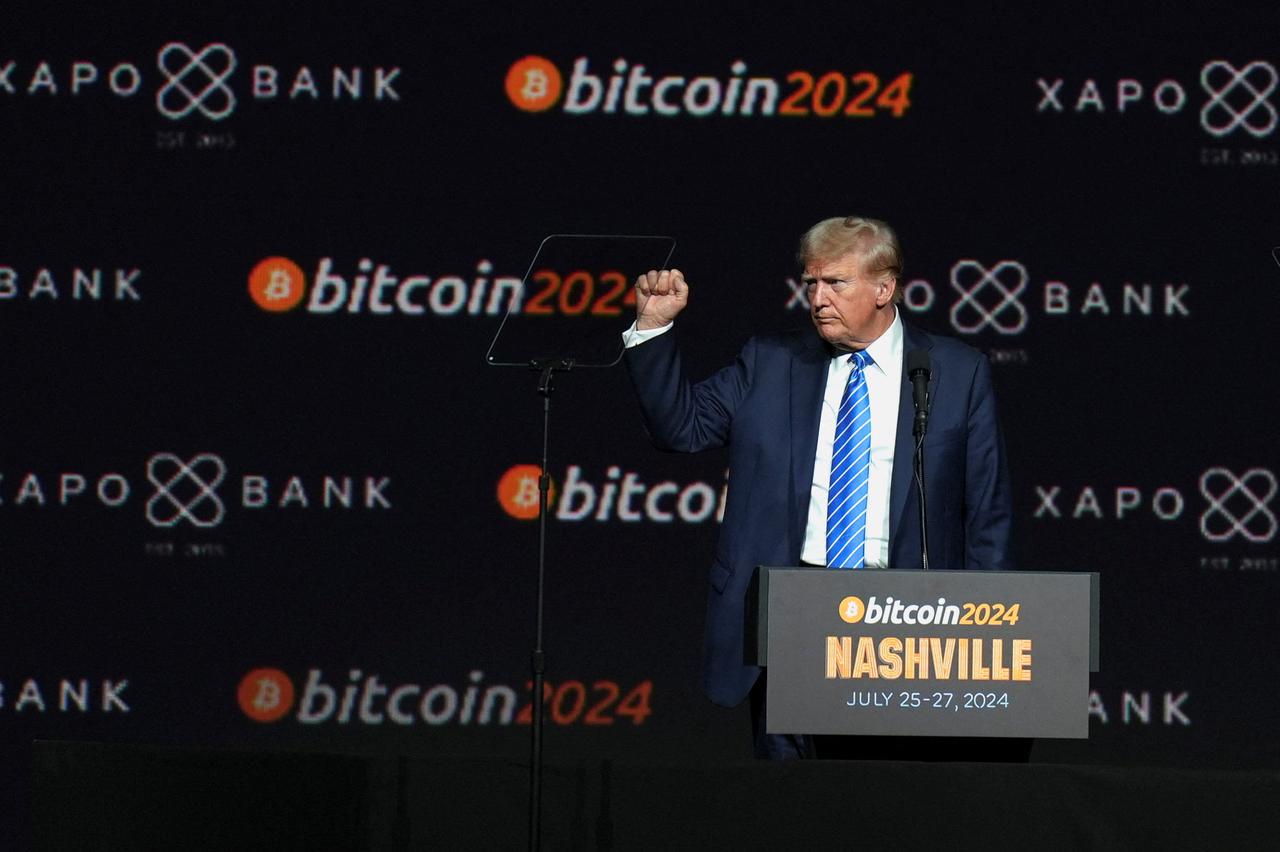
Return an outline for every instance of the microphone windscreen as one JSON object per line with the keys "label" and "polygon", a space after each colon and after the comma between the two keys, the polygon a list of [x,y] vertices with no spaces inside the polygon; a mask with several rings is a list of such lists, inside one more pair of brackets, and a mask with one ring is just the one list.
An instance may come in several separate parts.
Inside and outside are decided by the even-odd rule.
{"label": "microphone windscreen", "polygon": [[919,370],[930,372],[930,358],[929,354],[926,350],[916,349],[907,353],[906,360],[906,364],[907,372],[909,376]]}

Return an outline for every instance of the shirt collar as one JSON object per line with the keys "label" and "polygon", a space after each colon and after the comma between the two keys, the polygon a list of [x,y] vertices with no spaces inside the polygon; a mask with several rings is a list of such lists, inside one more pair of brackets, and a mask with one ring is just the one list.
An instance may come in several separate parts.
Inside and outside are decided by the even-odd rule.
{"label": "shirt collar", "polygon": [[[895,304],[894,309],[895,315],[889,327],[874,341],[866,347],[866,351],[872,358],[874,367],[884,374],[889,375],[890,365],[901,364],[903,355],[903,328],[900,309]],[[836,353],[834,357],[838,359],[847,359],[850,353],[844,351]]]}
{"label": "shirt collar", "polygon": [[883,373],[888,374],[888,366],[892,364],[901,363],[903,348],[903,329],[900,316],[900,310],[895,304],[894,308],[895,314],[890,326],[884,333],[867,347],[867,351],[875,362],[875,366]]}

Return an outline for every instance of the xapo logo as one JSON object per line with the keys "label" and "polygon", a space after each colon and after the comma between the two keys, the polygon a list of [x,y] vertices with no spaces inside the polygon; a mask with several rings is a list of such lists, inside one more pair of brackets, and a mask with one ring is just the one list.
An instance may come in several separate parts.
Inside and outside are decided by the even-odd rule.
{"label": "xapo logo", "polygon": [[449,275],[437,276],[418,274],[401,277],[393,274],[390,265],[363,258],[356,262],[353,270],[340,272],[332,257],[320,257],[308,289],[307,278],[298,264],[286,257],[273,256],[263,259],[251,269],[248,280],[248,291],[254,303],[264,310],[273,313],[287,312],[305,302],[307,312],[317,314],[423,315],[428,314],[444,316],[469,315],[502,316],[513,306],[520,309],[521,277],[508,276],[490,277],[494,267],[489,260],[479,260],[470,276]]}
{"label": "xapo logo", "polygon": [[1245,540],[1256,543],[1270,543],[1277,533],[1277,518],[1269,506],[1277,491],[1277,478],[1271,470],[1260,468],[1249,469],[1239,476],[1225,468],[1212,468],[1202,475],[1199,483],[1200,491],[1210,504],[1200,518],[1200,529],[1206,539],[1213,542],[1229,541],[1238,535]]}
{"label": "xapo logo", "polygon": [[[154,63],[121,58],[110,62],[75,60],[64,65],[44,58],[30,66],[20,66],[17,60],[0,58],[0,95],[55,98],[65,94],[78,98],[101,94],[124,100],[138,95],[144,89],[147,67],[154,67],[157,74],[154,105],[161,116],[176,122],[194,116],[215,122],[231,117],[238,105],[236,72],[243,66],[235,49],[219,41],[196,46],[174,40],[162,46],[155,54]],[[387,103],[401,100],[396,84],[402,70],[397,66],[300,66],[283,76],[279,66],[256,60],[248,69],[248,85],[240,90],[256,101],[338,101]]]}
{"label": "xapo logo", "polygon": [[[1028,317],[1027,310],[1019,299],[1028,284],[1026,268],[1014,261],[1000,261],[989,270],[974,260],[962,260],[953,267],[951,275],[951,286],[959,295],[959,299],[952,307],[950,317],[953,327],[964,333],[974,333],[988,326],[1003,334],[1016,334],[1025,329]],[[993,295],[988,298],[979,298],[989,288]]]}
{"label": "xapo logo", "polygon": [[[1207,468],[1198,478],[1195,490],[1204,502],[1197,519],[1199,532],[1206,541],[1213,543],[1236,543],[1269,544],[1277,538],[1278,522],[1272,504],[1277,492],[1277,477],[1270,468],[1258,467],[1238,471],[1222,466]],[[1068,490],[1061,485],[1036,485],[1037,506],[1032,517],[1042,520],[1060,520],[1103,519],[1120,521],[1147,514],[1162,522],[1176,521],[1184,516],[1187,505],[1184,489],[1170,484],[1147,490],[1131,484],[1103,490],[1088,485]]]}
{"label": "xapo logo", "polygon": [[[1116,315],[1175,318],[1191,316],[1187,301],[1191,286],[1185,283],[1124,282],[1107,286],[1098,281],[1080,283],[1057,280],[1034,280],[1025,263],[1007,258],[988,263],[972,259],[961,259],[950,268],[947,288],[938,288],[928,279],[920,278],[898,283],[904,290],[903,308],[913,313],[922,314],[941,308],[945,309],[952,326],[960,334],[974,334],[987,331],[1004,336],[1014,336],[1026,331],[1034,312],[1050,318],[1074,316],[1098,318]],[[786,278],[786,310],[808,311],[810,307],[804,283],[795,276]],[[947,307],[939,304],[939,292],[954,296]]]}
{"label": "xapo logo", "polygon": [[[672,523],[677,521],[693,524],[723,520],[726,485],[697,481],[683,484],[668,480],[647,485],[638,473],[611,466],[605,469],[603,481],[597,484],[584,477],[582,467],[571,464],[567,469],[558,501],[553,481],[550,504],[554,518],[567,522],[643,522]],[[497,495],[499,504],[508,515],[523,521],[538,517],[540,468],[522,463],[509,468],[498,480]]]}
{"label": "xapo logo", "polygon": [[142,301],[138,283],[142,273],[138,268],[120,267],[111,268],[79,266],[56,270],[44,266],[29,270],[0,264],[0,303],[22,301],[33,303],[56,303],[60,302],[83,303],[112,302],[132,303]]}
{"label": "xapo logo", "polygon": [[[224,504],[215,491],[226,476],[226,465],[220,457],[206,453],[199,454],[187,462],[169,452],[154,455],[147,463],[147,477],[155,487],[154,495],[146,502],[146,514],[149,521],[157,527],[171,527],[184,520],[197,527],[207,528],[220,525],[225,513]],[[174,488],[187,482],[191,487],[185,497],[179,497]]]}
{"label": "xapo logo", "polygon": [[1044,113],[1104,114],[1110,109],[1123,116],[1146,110],[1169,116],[1197,110],[1200,127],[1216,140],[1240,134],[1259,139],[1268,137],[1276,130],[1278,118],[1276,106],[1271,99],[1278,85],[1277,69],[1271,62],[1256,60],[1236,63],[1221,58],[1203,64],[1192,83],[1170,77],[1157,81],[1123,78],[1100,83],[1094,77],[1073,82],[1061,77],[1037,79],[1038,97],[1036,112]]}
{"label": "xapo logo", "polygon": [[159,89],[156,98],[157,109],[166,117],[175,120],[181,119],[195,111],[211,120],[221,120],[230,115],[236,106],[235,94],[226,82],[236,67],[237,60],[234,52],[224,44],[211,44],[194,53],[187,45],[175,42],[162,47],[157,60],[159,68],[168,81]]}
{"label": "xapo logo", "polygon": [[137,482],[122,472],[85,473],[71,470],[48,474],[31,470],[16,477],[16,484],[8,488],[5,474],[0,471],[0,508],[19,510],[71,509],[90,502],[109,509],[118,509],[141,500],[145,519],[156,528],[166,529],[190,527],[203,530],[221,526],[231,505],[248,510],[355,510],[378,511],[391,509],[389,476],[313,475],[266,475],[249,472],[232,477],[230,465],[219,455],[205,451],[186,456],[164,451],[148,458],[144,466],[148,493],[135,498]]}
{"label": "xapo logo", "polygon": [[505,93],[515,108],[532,113],[545,112],[560,104],[562,112],[576,116],[595,113],[661,117],[694,116],[770,117],[871,118],[882,114],[902,118],[911,106],[912,73],[903,71],[884,82],[875,72],[834,70],[816,73],[805,70],[790,71],[780,80],[772,76],[747,76],[748,64],[740,59],[730,64],[727,75],[651,75],[646,65],[617,58],[608,77],[592,72],[589,57],[576,57],[566,83],[564,75],[550,59],[530,54],[510,65],[505,78]]}
{"label": "xapo logo", "polygon": [[1205,130],[1215,137],[1222,137],[1240,129],[1258,138],[1270,135],[1277,126],[1277,110],[1268,99],[1277,88],[1277,74],[1275,66],[1268,62],[1254,61],[1238,69],[1226,61],[1218,60],[1204,66],[1200,78],[1202,86],[1210,97],[1201,110],[1200,119]]}

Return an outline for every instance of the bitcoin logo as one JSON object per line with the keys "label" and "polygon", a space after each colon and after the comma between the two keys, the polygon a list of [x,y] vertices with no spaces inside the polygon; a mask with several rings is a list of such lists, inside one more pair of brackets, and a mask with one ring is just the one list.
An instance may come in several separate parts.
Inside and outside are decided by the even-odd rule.
{"label": "bitcoin logo", "polygon": [[524,510],[526,510],[535,505],[535,502],[538,498],[538,490],[536,482],[532,477],[526,476],[522,476],[515,494],[511,500],[514,504]]}
{"label": "bitcoin logo", "polygon": [[557,102],[562,90],[563,82],[559,70],[549,61],[541,57],[531,55],[520,59],[511,66],[506,76],[505,87],[508,97],[517,108],[529,112],[539,112],[547,110]]}
{"label": "bitcoin logo", "polygon": [[839,605],[839,614],[842,620],[848,623],[856,623],[862,620],[866,611],[865,603],[859,598],[855,596],[849,596],[842,599]]}
{"label": "bitcoin logo", "polygon": [[[540,497],[538,482],[541,472],[540,467],[533,465],[523,464],[511,467],[500,479],[497,486],[497,497],[504,510],[512,517],[522,520],[538,518]],[[554,501],[554,482],[549,497],[549,501]]]}
{"label": "bitcoin logo", "polygon": [[283,257],[269,257],[259,262],[250,273],[248,286],[250,295],[259,307],[270,312],[283,312],[294,308],[302,299],[305,294],[305,280],[301,269],[295,262]]}
{"label": "bitcoin logo", "polygon": [[252,719],[259,722],[273,722],[283,717],[292,707],[294,700],[294,688],[292,682],[286,674],[278,669],[270,668],[259,668],[248,673],[242,678],[237,691],[238,702],[243,712]]}
{"label": "bitcoin logo", "polygon": [[281,269],[273,269],[267,286],[265,290],[265,297],[270,302],[278,302],[289,298],[292,292],[292,279],[288,273]]}

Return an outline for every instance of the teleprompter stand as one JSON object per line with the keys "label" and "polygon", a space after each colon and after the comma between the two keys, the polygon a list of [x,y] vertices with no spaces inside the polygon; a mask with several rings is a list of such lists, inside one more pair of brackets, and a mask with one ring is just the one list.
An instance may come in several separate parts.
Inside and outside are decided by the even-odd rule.
{"label": "teleprompter stand", "polygon": [[548,517],[550,513],[551,478],[549,473],[550,411],[556,373],[568,373],[575,368],[604,368],[616,366],[623,353],[619,318],[623,316],[631,281],[646,270],[667,267],[674,245],[672,238],[634,235],[552,235],[542,241],[517,291],[512,292],[506,313],[485,357],[488,364],[530,370],[538,374],[537,391],[543,402],[542,447],[539,482],[538,543],[534,646],[529,659],[532,679],[528,849],[541,849],[542,780],[546,658],[544,648],[544,613]]}

